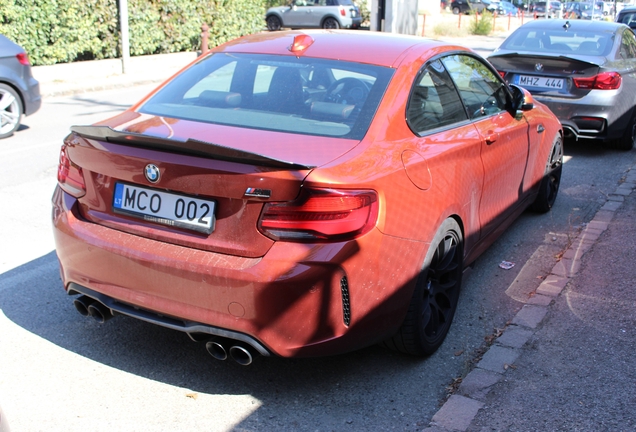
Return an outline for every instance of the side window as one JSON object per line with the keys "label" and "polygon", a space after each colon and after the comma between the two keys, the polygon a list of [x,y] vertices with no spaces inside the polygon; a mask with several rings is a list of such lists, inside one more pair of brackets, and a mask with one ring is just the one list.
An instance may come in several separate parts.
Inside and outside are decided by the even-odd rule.
{"label": "side window", "polygon": [[412,130],[417,133],[463,121],[468,118],[455,87],[443,65],[438,59],[429,64],[421,71],[413,88],[407,106],[407,121]]}
{"label": "side window", "polygon": [[622,35],[621,45],[620,50],[620,54],[623,59],[631,59],[636,58],[636,38],[631,31],[624,31]]}
{"label": "side window", "polygon": [[468,55],[453,55],[441,59],[452,78],[460,94],[462,100],[466,106],[471,119],[475,119],[484,116],[488,116],[506,110],[506,95],[502,80],[491,71],[486,65],[476,58]]}

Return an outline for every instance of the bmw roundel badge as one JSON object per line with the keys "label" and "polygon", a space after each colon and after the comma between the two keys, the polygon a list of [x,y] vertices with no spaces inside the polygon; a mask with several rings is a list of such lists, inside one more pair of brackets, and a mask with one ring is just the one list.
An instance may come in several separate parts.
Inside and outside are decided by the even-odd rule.
{"label": "bmw roundel badge", "polygon": [[152,164],[148,164],[145,168],[145,176],[148,181],[152,183],[154,183],[158,182],[160,177],[160,173],[159,169],[156,165]]}

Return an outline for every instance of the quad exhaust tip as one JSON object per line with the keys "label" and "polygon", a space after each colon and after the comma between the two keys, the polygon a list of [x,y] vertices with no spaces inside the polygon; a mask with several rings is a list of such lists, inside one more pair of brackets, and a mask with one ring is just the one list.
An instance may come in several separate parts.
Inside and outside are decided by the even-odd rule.
{"label": "quad exhaust tip", "polygon": [[[221,338],[214,338],[206,342],[206,349],[213,358],[223,361],[230,358],[240,365],[246,366],[251,365],[258,351],[245,343],[234,340]],[[113,317],[113,311],[108,307],[99,301],[86,295],[82,294],[73,301],[76,310],[82,315],[91,317],[100,323],[104,323]]]}
{"label": "quad exhaust tip", "polygon": [[216,359],[222,361],[227,360],[228,356],[226,348],[218,341],[213,340],[206,343],[206,349],[211,356]]}
{"label": "quad exhaust tip", "polygon": [[252,350],[249,346],[229,340],[222,341],[218,339],[214,339],[206,342],[206,349],[213,358],[223,361],[230,358],[239,364],[245,366],[250,365],[253,361],[254,355]]}
{"label": "quad exhaust tip", "polygon": [[250,365],[253,361],[253,357],[250,350],[247,346],[239,345],[234,345],[229,349],[230,356],[234,361],[241,365],[246,366]]}
{"label": "quad exhaust tip", "polygon": [[100,323],[103,323],[112,318],[113,314],[109,308],[92,298],[85,295],[82,295],[75,299],[73,303],[77,311],[84,316],[90,316]]}

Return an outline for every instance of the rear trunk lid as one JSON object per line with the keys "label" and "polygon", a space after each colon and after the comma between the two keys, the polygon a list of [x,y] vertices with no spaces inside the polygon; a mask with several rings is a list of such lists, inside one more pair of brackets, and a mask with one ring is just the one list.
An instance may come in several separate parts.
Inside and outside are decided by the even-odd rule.
{"label": "rear trunk lid", "polygon": [[593,77],[599,73],[605,61],[605,57],[598,57],[576,58],[576,56],[550,55],[543,55],[508,53],[492,55],[488,59],[497,70],[504,73],[504,79],[509,83],[519,85],[527,89],[533,94],[569,98],[582,98],[591,90],[575,87],[573,79],[578,78]]}
{"label": "rear trunk lid", "polygon": [[[257,226],[264,202],[292,200],[298,196],[303,180],[314,167],[325,164],[353,148],[359,141],[353,140],[257,130],[153,116],[128,111],[109,121],[93,126],[74,127],[66,141],[68,158],[81,168],[86,185],[86,194],[79,199],[79,211],[86,220],[132,234],[187,247],[246,257],[259,257],[266,253],[273,241],[259,232]],[[170,207],[171,213],[192,220],[176,225],[173,216],[149,213],[148,208],[157,207],[160,202]],[[214,214],[208,228],[196,229],[205,206]],[[123,208],[115,201],[124,194],[132,207]],[[151,166],[157,169],[157,181],[145,174]]]}

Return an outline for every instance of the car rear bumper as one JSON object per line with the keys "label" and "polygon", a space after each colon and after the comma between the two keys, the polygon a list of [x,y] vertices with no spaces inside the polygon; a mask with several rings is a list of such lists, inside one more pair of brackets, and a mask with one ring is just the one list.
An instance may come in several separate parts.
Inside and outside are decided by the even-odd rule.
{"label": "car rear bumper", "polygon": [[[400,325],[406,312],[426,244],[387,236],[375,230],[353,241],[321,244],[277,243],[261,258],[246,258],[187,248],[129,234],[82,220],[77,210],[77,201],[57,187],[53,197],[53,218],[54,234],[64,287],[70,293],[99,294],[128,310],[137,310],[144,316],[165,317],[167,321],[183,323],[170,327],[188,333],[197,341],[207,334],[237,339],[277,355],[288,357],[331,355],[361,348],[380,341],[392,335]],[[145,319],[158,325],[170,326],[152,319]]]}
{"label": "car rear bumper", "polygon": [[553,113],[557,116],[563,126],[566,137],[578,139],[599,139],[603,140],[621,138],[633,115],[634,108],[631,104],[620,102],[629,98],[620,98],[620,91],[609,91],[593,90],[585,97],[578,99],[568,99],[556,97],[548,97],[535,94],[534,98],[548,106]]}
{"label": "car rear bumper", "polygon": [[362,21],[361,17],[355,17],[357,18],[352,18],[350,21],[350,23],[345,24],[345,28],[358,29],[361,25]]}
{"label": "car rear bumper", "polygon": [[41,106],[42,102],[39,83],[35,78],[31,78],[26,82],[27,88],[23,96],[24,98],[24,110],[26,116],[30,115],[38,111]]}

